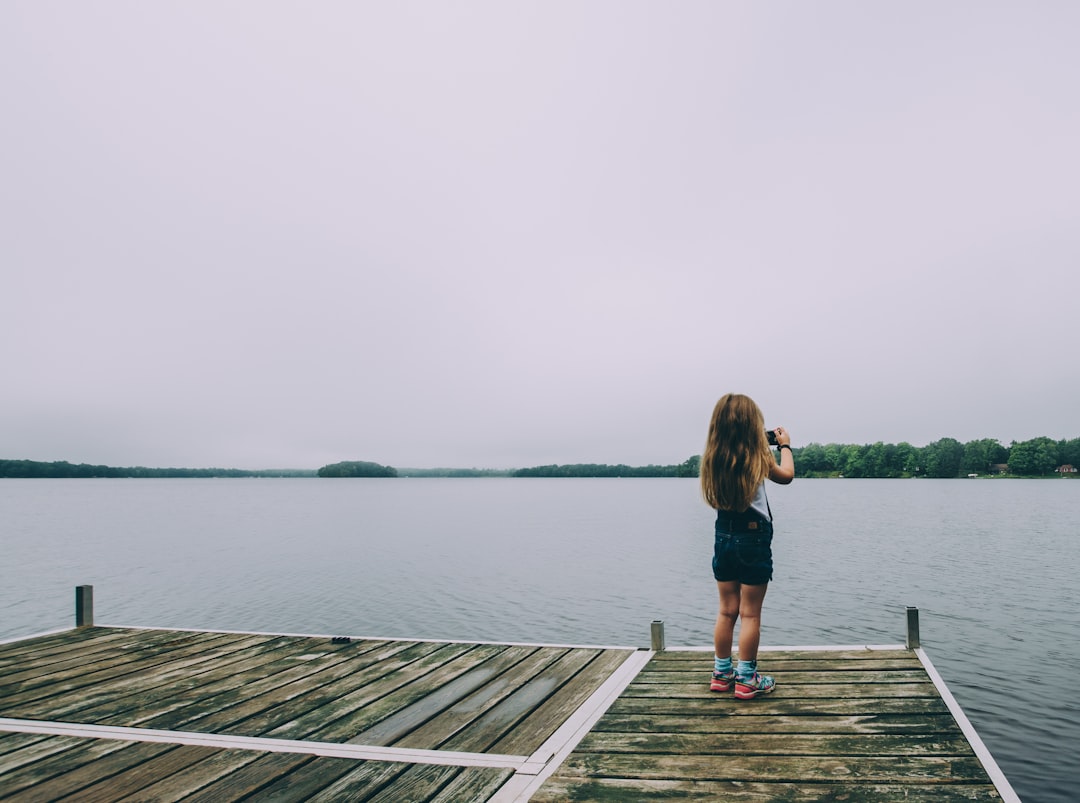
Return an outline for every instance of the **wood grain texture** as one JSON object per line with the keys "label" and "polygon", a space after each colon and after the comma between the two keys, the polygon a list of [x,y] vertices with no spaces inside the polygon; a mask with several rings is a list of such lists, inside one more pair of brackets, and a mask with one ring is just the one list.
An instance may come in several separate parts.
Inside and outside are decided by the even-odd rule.
{"label": "wood grain texture", "polygon": [[751,701],[735,700],[732,693],[710,693],[711,657],[707,652],[662,653],[655,656],[541,788],[533,801],[680,800],[994,800],[1000,796],[915,655],[904,651],[841,651],[832,652],[792,651],[761,653],[761,671],[774,675],[778,686],[773,693]]}
{"label": "wood grain texture", "polygon": [[[89,627],[0,646],[0,717],[181,732],[519,756],[533,755],[631,656],[631,650],[437,642],[368,640],[336,642],[328,638]],[[916,656],[905,650],[763,651],[760,668],[778,679],[775,693],[749,702],[708,691],[712,660],[707,652],[666,652],[655,655],[542,785],[534,801],[595,800],[994,800],[999,795]],[[333,801],[344,800],[453,802],[487,800],[514,775],[514,768],[470,766],[460,755],[443,764],[413,763],[392,752],[383,760],[322,756],[290,745],[285,753],[257,743],[205,746],[184,743],[180,732],[160,741],[139,741],[129,734],[49,734],[0,732],[0,800],[137,801]]]}

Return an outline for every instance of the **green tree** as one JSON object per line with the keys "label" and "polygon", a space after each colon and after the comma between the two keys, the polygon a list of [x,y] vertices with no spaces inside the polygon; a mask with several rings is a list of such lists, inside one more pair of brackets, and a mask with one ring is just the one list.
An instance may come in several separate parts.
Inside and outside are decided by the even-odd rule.
{"label": "green tree", "polygon": [[1080,469],[1080,438],[1058,441],[1058,452],[1061,464],[1068,464]]}
{"label": "green tree", "polygon": [[900,442],[896,446],[891,458],[890,466],[898,472],[896,476],[910,475],[915,476],[922,465],[922,450],[907,442]]}
{"label": "green tree", "polygon": [[795,451],[795,464],[801,476],[814,475],[828,473],[830,469],[827,463],[824,447],[817,443],[811,443]]}
{"label": "green tree", "polygon": [[952,438],[943,438],[928,445],[923,452],[925,461],[926,475],[935,478],[951,478],[959,475],[964,448],[960,442]]}
{"label": "green tree", "polygon": [[331,477],[335,478],[346,477],[366,477],[370,478],[385,477],[397,477],[397,472],[394,468],[367,461],[345,461],[337,463],[325,465],[318,470],[317,475],[321,477]]}
{"label": "green tree", "polygon": [[850,444],[842,447],[842,473],[847,477],[859,478],[867,476],[865,471],[864,457],[870,446],[862,446]]}
{"label": "green tree", "polygon": [[844,453],[844,447],[838,444],[832,443],[826,445],[824,449],[826,462],[830,472],[842,472],[844,467],[845,458]]}
{"label": "green tree", "polygon": [[887,461],[888,453],[884,442],[878,441],[868,447],[863,455],[865,476],[870,477],[881,478],[890,476]]}
{"label": "green tree", "polygon": [[961,463],[961,469],[963,473],[984,473],[989,471],[991,465],[1006,462],[1008,451],[995,439],[980,439],[965,443]]}
{"label": "green tree", "polygon": [[1039,437],[1023,442],[1013,442],[1009,451],[1008,464],[1010,473],[1025,476],[1038,476],[1052,473],[1054,469],[1060,465],[1057,443],[1047,437]]}
{"label": "green tree", "polygon": [[694,455],[689,458],[680,465],[676,467],[676,476],[681,477],[697,477],[700,473],[700,455]]}

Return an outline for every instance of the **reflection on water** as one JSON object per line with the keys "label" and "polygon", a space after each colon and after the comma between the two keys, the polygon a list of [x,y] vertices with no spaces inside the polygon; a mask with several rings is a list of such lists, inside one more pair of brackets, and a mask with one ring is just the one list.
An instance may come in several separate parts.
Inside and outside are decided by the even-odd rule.
{"label": "reflection on water", "polygon": [[[0,483],[0,507],[5,525],[5,569],[0,587],[0,639],[70,625],[74,585],[95,584],[96,619],[103,623],[353,635],[648,646],[650,620],[664,619],[668,645],[710,644],[716,595],[710,572],[711,516],[690,480],[560,480],[531,479],[263,480],[5,480]],[[1079,588],[1073,577],[1080,564],[1080,481],[802,480],[770,491],[777,522],[775,577],[764,608],[763,643],[775,645],[898,644],[904,639],[906,605],[920,607],[923,644],[1022,799],[1071,801],[1080,758],[1060,746],[1080,743],[1079,693],[1052,680],[1080,675]],[[1028,693],[1016,680],[1023,661],[1044,662],[1047,680]]]}

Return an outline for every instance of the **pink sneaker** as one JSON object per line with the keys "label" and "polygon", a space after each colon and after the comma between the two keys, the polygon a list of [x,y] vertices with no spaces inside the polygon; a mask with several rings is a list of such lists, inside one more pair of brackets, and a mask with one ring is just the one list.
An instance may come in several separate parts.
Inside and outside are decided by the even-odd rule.
{"label": "pink sneaker", "polygon": [[755,671],[751,677],[735,677],[735,699],[747,700],[774,691],[776,683],[772,677],[763,675]]}
{"label": "pink sneaker", "polygon": [[710,691],[717,692],[725,692],[730,691],[735,681],[735,675],[734,668],[724,673],[713,671],[710,687]]}

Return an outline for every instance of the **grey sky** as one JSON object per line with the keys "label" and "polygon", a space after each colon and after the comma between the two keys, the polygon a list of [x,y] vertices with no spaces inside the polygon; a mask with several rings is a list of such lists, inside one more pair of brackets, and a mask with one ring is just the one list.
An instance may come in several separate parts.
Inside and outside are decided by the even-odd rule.
{"label": "grey sky", "polygon": [[553,462],[672,463],[699,452],[713,402],[728,389],[751,394],[797,444],[978,438],[1076,437],[1080,374],[1074,348],[1080,261],[1080,4],[1072,2],[472,2],[62,2],[7,0],[0,5],[0,365],[0,457],[132,465],[311,467],[348,458],[404,466],[519,466]]}

